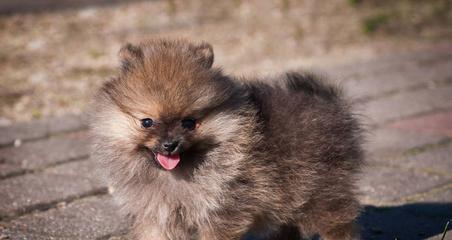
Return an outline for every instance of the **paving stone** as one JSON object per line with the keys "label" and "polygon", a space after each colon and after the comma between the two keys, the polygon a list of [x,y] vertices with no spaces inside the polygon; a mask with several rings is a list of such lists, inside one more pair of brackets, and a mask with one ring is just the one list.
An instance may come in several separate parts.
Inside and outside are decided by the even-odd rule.
{"label": "paving stone", "polygon": [[413,64],[411,66],[403,68],[397,68],[397,70],[383,72],[378,74],[372,73],[368,73],[357,76],[350,77],[349,79],[345,79],[341,85],[347,94],[348,95],[353,98],[374,98],[379,96],[381,97],[390,93],[394,93],[398,90],[408,89],[413,87],[428,86],[433,86],[442,82],[452,82],[452,58],[451,60],[442,62],[437,65],[428,67],[428,68]]}
{"label": "paving stone", "polygon": [[[422,197],[420,200],[421,200],[424,202],[434,202],[451,203],[452,201],[452,186],[450,189],[444,190],[439,191],[434,194],[427,196]],[[452,230],[452,218],[450,219],[451,221],[450,226]],[[451,238],[452,236],[452,235],[450,236]]]}
{"label": "paving stone", "polygon": [[390,54],[376,58],[365,59],[358,62],[354,61],[343,64],[338,64],[328,67],[328,72],[338,75],[344,77],[346,81],[348,78],[361,77],[372,75],[376,75],[391,72],[411,70],[417,67],[424,67],[422,68],[433,67],[441,63],[452,59],[452,44],[447,44],[442,46],[436,46],[431,48],[403,54],[398,54],[396,55]]}
{"label": "paving stone", "polygon": [[447,183],[428,190],[427,191],[418,193],[407,197],[403,199],[401,199],[400,203],[413,203],[418,202],[439,203],[452,203],[452,180]]}
{"label": "paving stone", "polygon": [[0,165],[0,178],[26,171],[39,169],[51,165],[88,157],[89,153],[87,132],[76,132],[44,139],[38,141],[26,142],[18,147],[13,146],[9,147],[0,148],[0,159],[2,159],[2,163]]}
{"label": "paving stone", "polygon": [[441,135],[449,137],[452,137],[452,109],[447,109],[447,110],[437,113],[430,114],[408,119],[403,120],[392,123],[388,125],[389,128],[393,128],[398,129],[415,132],[419,132],[429,134]]}
{"label": "paving stone", "polygon": [[56,133],[80,130],[86,128],[86,115],[66,115],[65,116],[55,117],[35,120],[28,122],[14,124],[10,126],[6,126],[0,127],[0,146],[13,145],[15,141],[21,140],[22,141],[35,139],[45,137]]}
{"label": "paving stone", "polygon": [[120,232],[126,231],[128,224],[126,220],[118,215],[117,211],[117,207],[113,204],[109,195],[105,195],[101,197],[92,197],[78,200],[67,205],[46,211],[27,215],[13,221],[6,223],[2,231],[0,227],[0,235],[8,236],[10,240],[20,239],[105,239],[109,239],[106,236]]}
{"label": "paving stone", "polygon": [[446,86],[438,87],[430,89],[424,89],[408,92],[402,92],[398,94],[371,101],[365,104],[364,115],[370,118],[370,124],[381,124],[391,120],[395,120],[399,118],[406,117],[425,112],[432,111],[433,109],[448,108],[452,107],[452,85],[448,85]]}
{"label": "paving stone", "polygon": [[445,146],[428,150],[419,154],[411,154],[400,158],[394,159],[390,163],[404,168],[415,169],[431,173],[440,174],[446,177],[452,178],[452,145]]}
{"label": "paving stone", "polygon": [[[426,196],[420,199],[423,202],[434,202],[451,203],[452,201],[452,190],[450,189],[449,189],[437,193],[431,196]],[[452,218],[451,220],[451,225],[452,223]],[[451,238],[452,236],[452,235],[450,236]],[[452,225],[451,226],[452,228]]]}
{"label": "paving stone", "polygon": [[391,128],[383,127],[368,132],[367,143],[366,141],[365,146],[366,150],[370,153],[369,158],[370,161],[376,160],[377,161],[382,160],[384,157],[404,152],[410,149],[416,148],[424,146],[428,144],[434,144],[439,142],[445,138],[443,136],[427,134],[408,130],[395,129]]}
{"label": "paving stone", "polygon": [[90,160],[85,160],[61,165],[56,167],[50,168],[43,171],[10,178],[0,181],[0,191],[3,195],[0,199],[0,217],[9,217],[31,211],[35,209],[45,209],[58,202],[70,200],[82,196],[104,192],[106,191],[106,186],[100,182],[97,175],[95,162]]}
{"label": "paving stone", "polygon": [[87,127],[87,116],[84,114],[78,115],[68,114],[70,115],[59,116],[61,117],[50,118],[48,121],[48,130],[50,134],[64,132],[77,130],[82,129],[86,129]]}
{"label": "paving stone", "polygon": [[382,166],[371,164],[365,168],[360,180],[359,181],[359,186],[362,192],[361,199],[363,203],[376,205],[387,204],[392,202],[396,202],[396,200],[413,194],[426,191],[436,186],[444,184],[448,182],[448,178],[438,175],[429,174],[422,172],[416,172],[404,169]]}
{"label": "paving stone", "polygon": [[5,163],[0,163],[0,179],[2,179],[8,176],[10,176],[16,174],[16,175],[22,173],[23,171],[19,166],[15,165],[13,165]]}
{"label": "paving stone", "polygon": [[[418,85],[418,81],[431,82],[430,79],[444,80],[443,76],[451,73],[451,70],[446,65],[452,61],[452,49],[449,43],[443,46],[436,46],[432,49],[426,49],[415,52],[395,55],[391,54],[374,58],[366,58],[358,60],[354,59],[345,63],[336,61],[322,61],[317,64],[307,63],[300,59],[287,59],[283,62],[279,61],[274,61],[267,59],[239,69],[238,73],[249,72],[257,72],[261,74],[264,72],[272,73],[280,71],[298,69],[303,71],[307,69],[316,73],[328,76],[328,79],[340,81],[348,92],[348,81],[361,80],[368,79],[361,84],[366,84],[371,89],[359,88],[372,95],[374,90],[392,90],[394,86],[403,88]],[[360,96],[365,92],[353,91],[359,95],[351,94],[355,96]],[[399,78],[402,74],[407,74],[408,78]],[[412,77],[416,78],[409,81],[402,81]],[[420,79],[417,73],[426,78]],[[378,84],[382,82],[382,78],[385,84]],[[435,77],[440,75],[440,78]]]}

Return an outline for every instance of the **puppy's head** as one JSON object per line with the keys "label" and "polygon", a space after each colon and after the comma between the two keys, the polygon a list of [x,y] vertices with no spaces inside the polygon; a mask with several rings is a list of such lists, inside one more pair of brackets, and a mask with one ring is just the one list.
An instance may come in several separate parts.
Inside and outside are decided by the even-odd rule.
{"label": "puppy's head", "polygon": [[115,151],[110,156],[126,155],[137,161],[149,161],[154,166],[163,170],[169,170],[190,166],[197,163],[202,157],[221,143],[230,141],[240,134],[240,130],[247,122],[232,109],[239,109],[240,92],[233,82],[222,74],[220,70],[212,67],[213,59],[212,47],[207,43],[195,44],[184,41],[153,40],[134,46],[129,44],[120,49],[121,68],[119,76],[105,83],[98,95],[93,109],[94,117],[92,124],[98,144],[102,145],[103,151]]}

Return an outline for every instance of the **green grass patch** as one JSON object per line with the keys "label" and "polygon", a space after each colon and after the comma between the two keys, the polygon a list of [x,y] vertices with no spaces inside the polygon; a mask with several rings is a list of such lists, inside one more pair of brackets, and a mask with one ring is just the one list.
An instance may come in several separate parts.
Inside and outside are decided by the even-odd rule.
{"label": "green grass patch", "polygon": [[359,5],[362,1],[363,0],[348,0],[348,4],[353,7],[355,7]]}
{"label": "green grass patch", "polygon": [[375,32],[389,22],[390,18],[390,16],[386,14],[376,14],[378,15],[371,16],[364,19],[362,24],[363,32],[367,34],[371,34]]}
{"label": "green grass patch", "polygon": [[444,228],[441,240],[444,240],[446,236],[448,229],[448,228],[450,221],[447,221],[447,222]]}

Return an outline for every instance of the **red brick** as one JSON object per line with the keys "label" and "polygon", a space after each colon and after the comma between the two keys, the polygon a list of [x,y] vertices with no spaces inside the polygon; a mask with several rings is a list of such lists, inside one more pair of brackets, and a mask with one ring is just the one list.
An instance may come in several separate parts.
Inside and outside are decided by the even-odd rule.
{"label": "red brick", "polygon": [[393,123],[388,125],[389,128],[399,129],[405,131],[415,132],[419,132],[424,134],[428,134],[445,136],[452,137],[452,108],[444,111],[437,113],[430,114],[412,118],[399,121]]}

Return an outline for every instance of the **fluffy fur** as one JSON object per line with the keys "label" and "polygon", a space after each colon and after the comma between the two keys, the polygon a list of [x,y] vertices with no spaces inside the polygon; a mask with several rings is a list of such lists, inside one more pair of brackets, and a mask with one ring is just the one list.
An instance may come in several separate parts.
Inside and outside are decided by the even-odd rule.
{"label": "fluffy fur", "polygon": [[[132,233],[136,239],[189,239],[218,240],[243,239],[245,234],[278,238],[274,234],[288,226],[297,226],[304,237],[318,232],[326,240],[358,239],[359,235],[354,221],[361,208],[354,194],[355,175],[362,164],[361,130],[349,107],[336,88],[325,84],[313,75],[301,73],[287,73],[269,85],[257,80],[237,79],[223,74],[219,68],[213,67],[213,52],[209,43],[195,44],[182,40],[151,40],[135,46],[128,44],[120,50],[122,66],[117,77],[105,83],[96,96],[91,110],[91,124],[94,144],[93,155],[101,164],[114,190],[114,194],[124,213],[133,218]],[[170,137],[180,139],[180,164],[171,171],[163,169],[155,159],[155,154],[161,150],[162,141]],[[192,130],[182,129],[179,121],[188,117],[197,120],[196,128]],[[142,127],[139,120],[150,117],[155,123],[149,130]]]}

